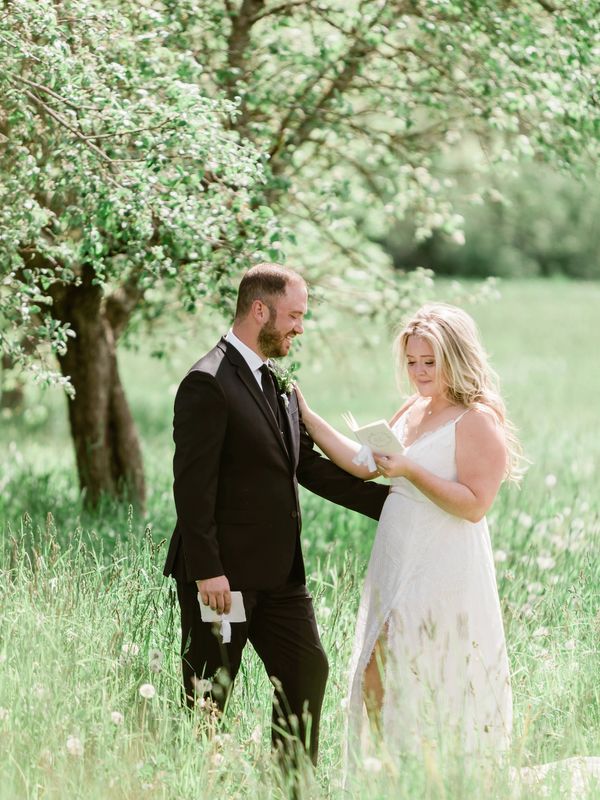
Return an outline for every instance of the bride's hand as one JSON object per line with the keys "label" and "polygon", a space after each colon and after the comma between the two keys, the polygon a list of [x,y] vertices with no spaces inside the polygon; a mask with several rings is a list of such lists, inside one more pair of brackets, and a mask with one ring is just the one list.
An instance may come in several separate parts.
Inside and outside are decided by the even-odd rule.
{"label": "bride's hand", "polygon": [[403,455],[386,456],[377,454],[374,454],[374,459],[377,465],[379,474],[387,478],[400,477],[406,477],[410,479],[410,474],[412,463],[410,459]]}
{"label": "bride's hand", "polygon": [[300,414],[304,421],[310,417],[312,413],[299,387],[298,383],[294,383],[294,388],[297,395]]}

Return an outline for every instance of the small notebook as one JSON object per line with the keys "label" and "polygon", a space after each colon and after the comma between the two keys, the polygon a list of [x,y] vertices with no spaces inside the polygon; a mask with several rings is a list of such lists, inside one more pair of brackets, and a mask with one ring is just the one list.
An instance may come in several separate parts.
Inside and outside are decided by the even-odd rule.
{"label": "small notebook", "polygon": [[342,417],[359,442],[363,445],[367,445],[375,453],[387,455],[403,454],[405,449],[390,427],[386,420],[378,420],[363,426],[359,426],[352,414],[347,411]]}

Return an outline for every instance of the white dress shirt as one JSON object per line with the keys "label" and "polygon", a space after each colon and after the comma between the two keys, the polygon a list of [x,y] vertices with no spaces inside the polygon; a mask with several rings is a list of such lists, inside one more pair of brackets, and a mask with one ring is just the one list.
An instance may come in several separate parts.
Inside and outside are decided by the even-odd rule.
{"label": "white dress shirt", "polygon": [[250,348],[235,335],[231,329],[230,329],[224,338],[238,350],[248,365],[261,390],[263,389],[262,384],[262,375],[259,370],[266,362],[254,351]]}

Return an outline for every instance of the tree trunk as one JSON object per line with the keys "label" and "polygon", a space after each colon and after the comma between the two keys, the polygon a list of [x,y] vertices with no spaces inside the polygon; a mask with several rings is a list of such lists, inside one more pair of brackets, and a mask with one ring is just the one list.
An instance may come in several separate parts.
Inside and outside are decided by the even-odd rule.
{"label": "tree trunk", "polygon": [[95,506],[103,494],[123,499],[143,507],[145,499],[145,488],[141,450],[135,424],[128,405],[118,371],[115,332],[107,315],[101,287],[92,284],[93,272],[85,270],[80,286],[53,287],[53,315],[61,321],[70,323],[76,337],[69,340],[68,350],[59,360],[62,374],[69,377],[76,393],[74,398],[68,400],[69,419],[81,489],[85,494],[85,505]]}
{"label": "tree trunk", "polygon": [[12,412],[19,413],[23,410],[25,403],[24,383],[13,371],[15,365],[11,357],[5,353],[1,357],[0,382],[0,409],[6,409]]}

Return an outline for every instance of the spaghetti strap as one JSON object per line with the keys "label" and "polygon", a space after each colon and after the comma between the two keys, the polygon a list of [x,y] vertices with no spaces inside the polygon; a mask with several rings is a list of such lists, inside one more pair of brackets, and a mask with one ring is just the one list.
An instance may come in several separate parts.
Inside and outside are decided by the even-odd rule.
{"label": "spaghetti strap", "polygon": [[467,408],[460,414],[451,421],[455,424],[459,422],[471,409],[471,407]]}

